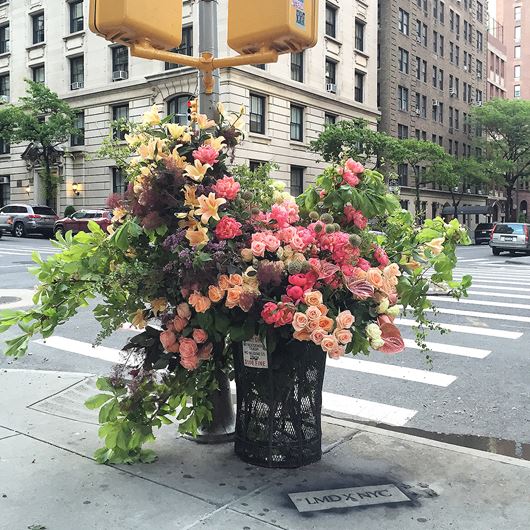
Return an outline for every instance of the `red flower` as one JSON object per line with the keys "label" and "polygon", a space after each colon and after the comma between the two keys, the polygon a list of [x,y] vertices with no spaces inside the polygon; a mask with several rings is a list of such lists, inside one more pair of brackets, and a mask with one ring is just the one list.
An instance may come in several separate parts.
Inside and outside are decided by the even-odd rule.
{"label": "red flower", "polygon": [[269,302],[264,305],[261,315],[266,324],[273,325],[278,321],[278,311],[277,313],[278,307],[274,302]]}
{"label": "red flower", "polygon": [[302,298],[304,294],[304,290],[299,286],[291,286],[287,288],[287,294],[293,301],[297,301]]}
{"label": "red flower", "polygon": [[288,325],[292,323],[294,316],[296,310],[292,307],[287,305],[283,305],[279,308],[278,313],[278,318],[276,324],[275,322],[275,327],[278,327]]}
{"label": "red flower", "polygon": [[218,239],[224,240],[228,239],[232,239],[243,234],[241,230],[242,225],[234,219],[230,217],[226,216],[220,220],[215,229],[215,233]]}
{"label": "red flower", "polygon": [[290,275],[288,279],[288,280],[291,285],[298,286],[304,289],[306,288],[307,280],[307,278],[305,274],[297,274],[295,275]]}
{"label": "red flower", "polygon": [[386,267],[390,262],[390,261],[387,254],[386,254],[385,250],[380,247],[377,247],[374,253],[374,257],[378,262],[381,266]]}

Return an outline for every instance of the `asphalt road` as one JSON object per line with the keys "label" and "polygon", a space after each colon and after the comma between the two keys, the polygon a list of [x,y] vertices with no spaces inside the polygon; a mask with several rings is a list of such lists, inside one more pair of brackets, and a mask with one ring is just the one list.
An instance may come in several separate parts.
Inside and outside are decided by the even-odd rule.
{"label": "asphalt road", "polygon": [[[476,280],[468,298],[459,302],[442,298],[435,300],[440,312],[435,318],[437,322],[456,327],[447,334],[431,333],[428,339],[432,344],[429,363],[426,354],[412,347],[413,332],[404,315],[400,326],[409,346],[401,354],[390,356],[376,352],[366,358],[346,359],[341,364],[328,364],[325,382],[324,408],[335,415],[352,417],[370,422],[443,433],[493,437],[525,443],[530,442],[530,304],[530,266],[507,264],[508,254],[494,257],[487,246],[460,248],[457,274],[472,274]],[[64,371],[91,373],[108,373],[114,364],[109,359],[119,358],[119,349],[133,332],[120,330],[103,342],[104,348],[93,349],[90,345],[99,328],[89,309],[83,309],[76,318],[59,329],[46,345],[33,341],[29,349],[30,355],[18,360],[0,358],[0,368]],[[0,303],[2,308],[20,298],[27,300],[36,281],[27,271],[33,249],[41,252],[43,257],[54,252],[51,242],[37,236],[20,240],[5,235],[0,241]],[[5,334],[5,338],[16,335],[11,331]]]}

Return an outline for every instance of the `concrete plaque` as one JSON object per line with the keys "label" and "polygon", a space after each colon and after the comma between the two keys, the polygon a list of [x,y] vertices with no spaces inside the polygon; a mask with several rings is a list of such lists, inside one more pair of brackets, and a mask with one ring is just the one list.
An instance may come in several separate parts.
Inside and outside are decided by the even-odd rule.
{"label": "concrete plaque", "polygon": [[339,508],[345,508],[365,506],[393,503],[410,502],[412,500],[393,484],[376,486],[368,486],[349,488],[306,492],[289,494],[290,498],[295,505],[299,512],[321,511]]}

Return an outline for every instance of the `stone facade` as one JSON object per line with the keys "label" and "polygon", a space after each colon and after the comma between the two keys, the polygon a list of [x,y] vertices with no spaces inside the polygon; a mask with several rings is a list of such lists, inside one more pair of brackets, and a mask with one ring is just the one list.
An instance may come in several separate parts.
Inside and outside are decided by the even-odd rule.
{"label": "stone facade", "polygon": [[[9,25],[8,49],[0,54],[0,94],[14,103],[24,92],[24,78],[42,80],[83,115],[84,140],[65,146],[64,162],[59,169],[64,179],[57,202],[59,213],[70,203],[77,208],[103,206],[110,193],[123,190],[123,182],[112,161],[95,159],[94,155],[107,135],[113,118],[128,114],[129,119],[138,120],[151,105],[158,104],[164,113],[178,112],[185,119],[185,102],[199,92],[197,71],[187,67],[166,69],[164,63],[136,58],[90,32],[87,27],[88,1],[65,0],[24,0],[0,3],[0,51],[3,26]],[[247,109],[246,139],[237,152],[236,164],[269,161],[276,162],[280,169],[273,175],[289,184],[293,178],[293,191],[314,180],[322,168],[317,156],[309,152],[308,145],[323,129],[326,120],[363,117],[375,126],[378,116],[376,96],[376,74],[377,11],[375,3],[361,0],[340,2],[320,2],[318,46],[304,52],[302,66],[293,68],[291,55],[281,56],[277,64],[267,65],[263,70],[250,65],[221,71],[221,99],[229,111],[237,111],[243,104]],[[0,205],[8,201],[42,202],[43,192],[33,170],[27,168],[20,156],[27,146],[15,145],[8,153],[0,154]],[[198,11],[196,3],[184,0],[184,25],[187,38],[181,47],[183,53],[198,55]],[[261,132],[250,132],[248,112],[251,98],[264,103]],[[227,1],[219,0],[220,55],[234,55],[226,46]],[[293,138],[291,104],[301,109],[301,127],[297,127]],[[361,77],[363,82],[362,93],[355,90],[355,83]],[[73,182],[78,184],[79,195],[73,194]],[[358,25],[357,40],[354,29]]]}
{"label": "stone facade", "polygon": [[[436,143],[444,147],[448,153],[458,157],[474,155],[472,144],[474,132],[467,121],[472,106],[482,104],[486,95],[487,24],[488,18],[487,1],[451,0],[379,0],[379,13],[380,21],[378,61],[379,65],[378,95],[381,114],[381,129],[397,137],[414,137]],[[450,191],[442,189],[423,189],[422,193],[423,209],[429,217],[441,214],[450,203]],[[404,166],[400,171],[402,205],[414,212],[413,170]],[[488,206],[488,190],[468,189],[462,199],[462,206]],[[459,218],[471,228],[477,223],[486,221],[488,216],[472,214]]]}

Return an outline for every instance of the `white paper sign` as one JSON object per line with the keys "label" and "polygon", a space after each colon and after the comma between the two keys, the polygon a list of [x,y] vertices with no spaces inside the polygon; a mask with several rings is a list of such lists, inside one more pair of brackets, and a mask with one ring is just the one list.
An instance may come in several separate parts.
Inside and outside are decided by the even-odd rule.
{"label": "white paper sign", "polygon": [[244,366],[254,368],[259,368],[264,369],[268,368],[268,361],[267,352],[258,336],[256,336],[249,340],[250,341],[243,342],[243,356]]}

